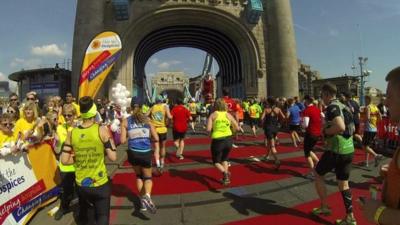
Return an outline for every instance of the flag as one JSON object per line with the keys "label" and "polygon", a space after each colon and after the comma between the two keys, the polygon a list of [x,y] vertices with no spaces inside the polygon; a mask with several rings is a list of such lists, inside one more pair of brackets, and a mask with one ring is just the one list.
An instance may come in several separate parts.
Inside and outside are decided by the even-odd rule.
{"label": "flag", "polygon": [[114,64],[121,54],[122,43],[118,34],[108,31],[99,34],[91,41],[88,47],[83,61],[82,68],[79,81],[79,98],[86,96],[90,96],[93,98],[95,97],[107,76],[111,70]]}

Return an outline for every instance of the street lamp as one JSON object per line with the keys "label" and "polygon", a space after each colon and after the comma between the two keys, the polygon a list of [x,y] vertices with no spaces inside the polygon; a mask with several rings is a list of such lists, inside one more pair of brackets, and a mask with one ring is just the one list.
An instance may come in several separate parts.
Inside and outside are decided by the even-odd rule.
{"label": "street lamp", "polygon": [[363,106],[365,105],[364,98],[364,83],[365,85],[364,77],[366,77],[370,75],[371,71],[367,70],[365,71],[363,70],[363,66],[365,66],[368,59],[367,57],[359,57],[360,74],[360,93],[360,105]]}

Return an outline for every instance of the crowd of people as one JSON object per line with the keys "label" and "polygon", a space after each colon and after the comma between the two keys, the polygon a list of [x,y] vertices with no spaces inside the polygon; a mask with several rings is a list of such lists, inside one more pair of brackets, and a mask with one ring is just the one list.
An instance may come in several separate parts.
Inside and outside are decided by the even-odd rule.
{"label": "crowd of people", "polygon": [[[320,99],[305,95],[302,101],[298,97],[290,98],[282,98],[270,97],[257,101],[253,98],[246,100],[230,98],[228,89],[223,89],[223,97],[204,104],[191,100],[185,105],[182,98],[170,103],[160,95],[154,104],[145,104],[137,98],[132,98],[128,116],[124,117],[119,106],[106,100],[83,97],[76,103],[71,93],[67,93],[64,100],[59,96],[49,97],[43,105],[35,92],[28,92],[24,101],[20,103],[17,94],[10,94],[8,104],[0,118],[0,152],[2,156],[28,151],[30,146],[42,142],[50,143],[59,160],[61,183],[60,208],[55,215],[56,220],[61,219],[64,214],[68,212],[70,203],[76,192],[79,198],[80,219],[84,224],[89,222],[87,209],[94,207],[96,224],[108,224],[110,208],[111,187],[105,164],[105,157],[112,161],[116,160],[116,150],[118,145],[127,143],[127,157],[136,174],[136,185],[139,192],[142,211],[156,212],[156,207],[151,198],[153,167],[153,158],[158,174],[162,174],[165,168],[167,131],[172,127],[172,134],[178,160],[184,159],[185,135],[190,128],[195,135],[199,127],[208,133],[211,138],[210,147],[212,162],[216,169],[221,172],[221,183],[228,186],[231,180],[229,157],[231,149],[237,147],[237,141],[245,132],[244,124],[248,124],[250,135],[257,136],[258,127],[263,130],[265,137],[265,160],[272,158],[276,170],[279,170],[281,164],[276,146],[280,143],[276,134],[281,131],[288,132],[295,148],[302,146],[306,162],[310,169],[308,177],[314,179],[316,190],[321,200],[321,206],[311,212],[316,215],[327,215],[332,212],[326,201],[327,193],[323,177],[327,172],[335,172],[338,184],[338,188],[342,195],[346,214],[337,224],[356,224],[353,212],[352,196],[349,184],[349,180],[356,142],[360,144],[365,152],[365,166],[369,167],[369,155],[374,156],[374,166],[378,167],[383,156],[374,149],[380,120],[389,118],[396,122],[400,120],[400,105],[398,96],[400,88],[400,69],[396,68],[387,76],[388,86],[387,97],[377,107],[369,96],[365,97],[366,106],[362,107],[353,99],[350,93],[338,93],[335,85],[328,83],[322,87]],[[399,216],[400,198],[400,158],[397,150],[390,164],[381,166],[381,175],[386,178],[383,193],[383,203],[376,200],[365,200],[362,205],[366,217],[378,224],[391,224]],[[315,146],[320,140],[324,143],[324,151],[320,159],[315,152]]]}

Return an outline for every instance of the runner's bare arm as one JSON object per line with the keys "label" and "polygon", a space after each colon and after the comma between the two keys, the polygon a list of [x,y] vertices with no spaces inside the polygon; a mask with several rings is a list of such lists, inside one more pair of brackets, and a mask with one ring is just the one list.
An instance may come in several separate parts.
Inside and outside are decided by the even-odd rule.
{"label": "runner's bare arm", "polygon": [[67,134],[67,136],[62,149],[60,159],[61,163],[65,165],[70,165],[74,163],[74,153],[71,144],[71,132],[70,130]]}
{"label": "runner's bare arm", "polygon": [[235,131],[237,131],[239,128],[237,121],[233,116],[228,113],[227,112],[228,119],[229,119],[234,130]]}
{"label": "runner's bare arm", "polygon": [[207,121],[207,126],[206,131],[210,133],[212,131],[213,121],[215,116],[215,112],[213,112],[209,117]]}
{"label": "runner's bare arm", "polygon": [[345,125],[344,121],[341,116],[337,116],[332,120],[331,125],[331,126],[325,129],[324,130],[324,134],[330,136],[340,134],[344,132],[345,130]]}
{"label": "runner's bare arm", "polygon": [[159,140],[158,134],[154,126],[150,123],[149,122],[150,128],[150,130],[151,136],[153,140],[153,141],[158,142]]}
{"label": "runner's bare arm", "polygon": [[266,112],[265,108],[261,116],[261,123],[263,123],[265,118]]}
{"label": "runner's bare arm", "polygon": [[125,117],[122,121],[121,126],[121,133],[120,140],[121,144],[125,144],[127,139],[127,120]]}
{"label": "runner's bare arm", "polygon": [[370,112],[369,107],[366,107],[366,119],[369,123],[370,119]]}
{"label": "runner's bare arm", "polygon": [[284,114],[281,109],[278,108],[279,113],[276,114],[280,116],[282,120],[286,119],[285,115]]}
{"label": "runner's bare arm", "polygon": [[172,119],[172,115],[171,114],[168,106],[166,105],[165,104],[166,115],[168,119]]}
{"label": "runner's bare arm", "polygon": [[110,132],[108,128],[104,126],[101,126],[99,131],[101,139],[105,147],[105,151],[107,156],[111,161],[115,161],[117,160],[116,147],[114,143],[114,141],[110,134]]}

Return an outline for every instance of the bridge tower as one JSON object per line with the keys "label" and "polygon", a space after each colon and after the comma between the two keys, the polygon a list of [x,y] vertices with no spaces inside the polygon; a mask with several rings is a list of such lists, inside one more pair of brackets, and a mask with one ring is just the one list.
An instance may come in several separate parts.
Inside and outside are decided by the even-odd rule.
{"label": "bridge tower", "polygon": [[155,53],[166,48],[177,47],[192,47],[208,52],[214,57],[220,68],[218,76],[220,82],[217,86],[230,88],[233,96],[242,98],[246,96],[264,97],[268,95],[281,96],[293,96],[298,94],[298,88],[296,46],[295,42],[290,4],[290,0],[85,0],[77,2],[77,8],[73,47],[72,86],[77,91],[79,76],[85,51],[87,46],[95,35],[103,31],[114,31],[121,36],[123,47],[121,56],[114,67],[99,95],[109,95],[110,86],[117,82],[124,84],[130,90],[139,96],[143,95],[143,79],[146,75],[144,68],[147,61]]}

